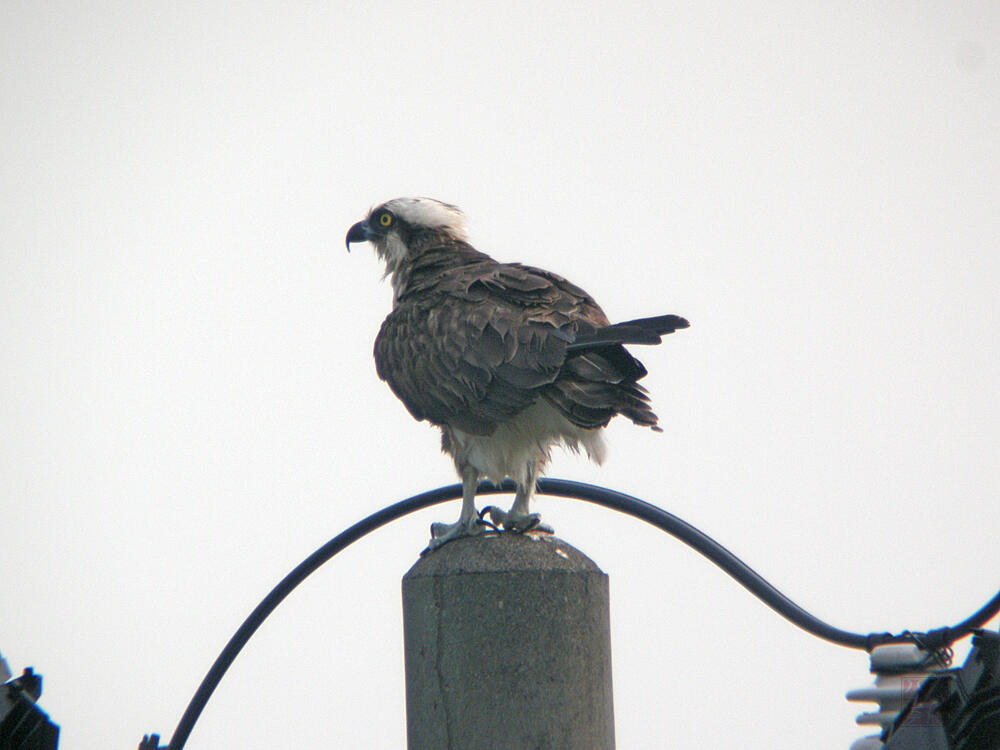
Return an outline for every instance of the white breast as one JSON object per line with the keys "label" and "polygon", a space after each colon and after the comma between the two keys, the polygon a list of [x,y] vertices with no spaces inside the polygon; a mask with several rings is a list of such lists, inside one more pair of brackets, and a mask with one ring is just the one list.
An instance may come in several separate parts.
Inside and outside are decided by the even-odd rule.
{"label": "white breast", "polygon": [[522,484],[526,482],[533,466],[537,474],[549,460],[550,448],[561,445],[575,452],[584,449],[589,458],[599,464],[603,462],[606,450],[601,429],[585,429],[574,425],[545,400],[540,399],[536,403],[499,427],[491,436],[472,435],[453,428],[448,428],[452,438],[452,453],[460,475],[463,466],[472,465],[484,479],[497,483],[508,477]]}

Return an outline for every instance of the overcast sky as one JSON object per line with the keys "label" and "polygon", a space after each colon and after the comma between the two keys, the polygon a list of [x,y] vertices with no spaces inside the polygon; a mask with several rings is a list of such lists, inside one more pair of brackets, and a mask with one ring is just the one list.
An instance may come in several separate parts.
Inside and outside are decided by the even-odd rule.
{"label": "overcast sky", "polygon": [[[805,608],[849,631],[928,629],[961,620],[998,590],[1000,247],[1000,6],[995,2],[776,2],[536,3],[533,9],[460,3],[0,3],[0,649],[16,673],[31,664],[46,678],[41,705],[62,728],[63,749],[133,748],[145,731],[168,737],[206,670],[243,619],[287,570],[348,525],[393,501],[457,480],[432,427],[414,421],[375,374],[370,348],[391,296],[368,245],[344,253],[344,232],[374,204],[401,195],[428,195],[462,206],[479,249],[564,274],[596,297],[613,320],[678,312],[693,326],[639,352],[664,434],[613,423],[604,468],[558,454],[548,474],[613,487],[669,509],[718,539]],[[559,535],[594,559],[611,577],[615,711],[619,748],[845,748],[861,734],[844,692],[868,684],[867,655],[824,643],[786,623],[689,549],[638,521],[581,503],[542,497],[537,506]],[[221,685],[191,737],[188,748],[403,747],[405,731],[399,581],[426,543],[428,523],[457,516],[457,501],[410,517],[351,548],[298,589],[256,635]]]}

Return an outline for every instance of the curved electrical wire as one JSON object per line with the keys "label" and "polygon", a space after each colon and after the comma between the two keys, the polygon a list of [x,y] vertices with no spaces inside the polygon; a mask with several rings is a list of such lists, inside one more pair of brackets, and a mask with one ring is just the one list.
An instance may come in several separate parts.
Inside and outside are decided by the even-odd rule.
{"label": "curved electrical wire", "polygon": [[[778,613],[807,632],[842,646],[868,650],[886,643],[920,641],[922,647],[944,648],[984,624],[1000,610],[1000,591],[976,613],[956,625],[923,633],[906,632],[896,635],[888,633],[858,634],[836,628],[808,613],[779,591],[727,549],[696,528],[674,515],[640,499],[605,488],[566,480],[543,478],[538,481],[538,493],[583,500],[637,517],[675,537],[705,556]],[[351,526],[315,551],[279,582],[246,619],[229,641],[205,676],[180,720],[169,743],[168,750],[182,750],[201,713],[218,684],[241,650],[270,613],[308,576],[345,548],[369,533],[406,515],[443,502],[462,497],[461,485],[455,484],[419,494],[386,507]],[[498,487],[487,483],[480,485],[477,495],[514,492],[514,484],[509,481]]]}

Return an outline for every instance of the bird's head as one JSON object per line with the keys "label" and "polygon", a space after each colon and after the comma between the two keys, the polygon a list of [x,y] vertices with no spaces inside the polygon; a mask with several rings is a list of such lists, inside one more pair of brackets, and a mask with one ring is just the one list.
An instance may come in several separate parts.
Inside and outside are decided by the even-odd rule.
{"label": "bird's head", "polygon": [[353,242],[371,242],[380,258],[385,261],[387,274],[393,273],[400,263],[425,244],[428,239],[439,241],[467,242],[464,215],[456,206],[428,198],[398,198],[381,204],[370,210],[366,218],[352,226],[346,236],[347,250]]}

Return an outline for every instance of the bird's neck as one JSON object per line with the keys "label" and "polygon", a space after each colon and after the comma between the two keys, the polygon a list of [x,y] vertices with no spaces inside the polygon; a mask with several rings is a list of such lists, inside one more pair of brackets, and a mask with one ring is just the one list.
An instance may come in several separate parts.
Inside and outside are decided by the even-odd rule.
{"label": "bird's neck", "polygon": [[390,273],[390,279],[394,292],[394,303],[398,303],[409,293],[418,290],[424,292],[432,290],[457,270],[469,265],[495,262],[487,255],[474,249],[471,245],[460,241],[450,241],[446,243],[434,244],[419,248],[411,247],[411,253],[399,262]]}

